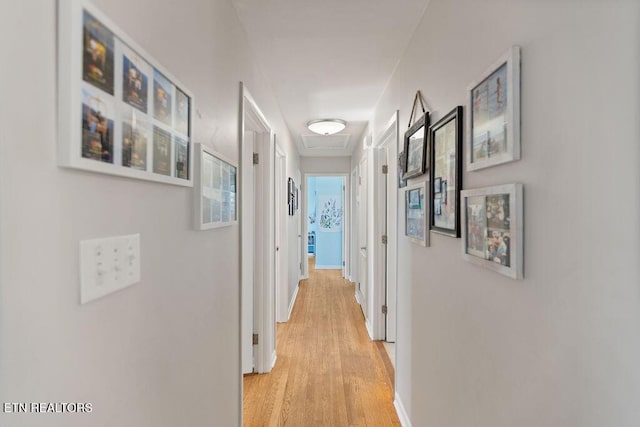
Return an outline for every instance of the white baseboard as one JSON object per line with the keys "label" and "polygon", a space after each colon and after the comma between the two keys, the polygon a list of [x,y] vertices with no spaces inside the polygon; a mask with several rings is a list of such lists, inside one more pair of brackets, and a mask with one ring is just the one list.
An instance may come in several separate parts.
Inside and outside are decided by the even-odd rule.
{"label": "white baseboard", "polygon": [[399,395],[397,393],[395,394],[394,405],[396,411],[402,427],[412,427],[409,417],[403,405]]}
{"label": "white baseboard", "polygon": [[342,270],[343,266],[341,265],[317,265],[316,264],[315,269],[327,269],[338,270]]}
{"label": "white baseboard", "polygon": [[297,297],[299,289],[299,284],[297,284],[295,290],[289,305],[288,312],[287,321],[290,319]]}
{"label": "white baseboard", "polygon": [[277,355],[276,350],[274,350],[272,355],[272,359],[271,368],[270,370],[274,368],[277,360]]}

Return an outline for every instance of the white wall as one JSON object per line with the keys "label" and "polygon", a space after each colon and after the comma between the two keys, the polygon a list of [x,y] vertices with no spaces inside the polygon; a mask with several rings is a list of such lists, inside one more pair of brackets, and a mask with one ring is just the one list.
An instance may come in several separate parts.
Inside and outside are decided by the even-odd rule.
{"label": "white wall", "polygon": [[[0,426],[169,426],[240,425],[239,304],[239,226],[197,233],[191,229],[192,195],[191,189],[57,168],[56,164],[56,1],[32,0],[20,2],[2,2],[0,91],[8,102],[0,103],[0,402],[92,402],[94,410],[90,415],[21,415],[0,413]],[[238,159],[239,80],[243,80],[278,135],[278,140],[287,152],[288,170],[299,170],[299,160],[271,92],[255,62],[235,12],[228,0],[155,1],[95,0],[97,5],[195,94],[195,141],[205,143],[233,159]],[[79,306],[78,243],[82,239],[141,232],[142,281],[138,285],[83,306]]]}
{"label": "white wall", "polygon": [[351,157],[300,157],[300,166],[302,173],[318,173],[322,174],[341,173],[350,173],[350,167]]}
{"label": "white wall", "polygon": [[400,109],[400,130],[406,129],[414,92],[421,89],[436,121],[457,105],[464,105],[467,116],[466,87],[513,44],[522,46],[522,161],[464,174],[464,189],[520,181],[525,187],[525,280],[518,282],[463,261],[460,240],[432,233],[429,249],[413,245],[400,235],[397,358],[397,393],[414,426],[460,426],[497,427],[526,426],[568,427],[637,426],[640,422],[640,232],[640,144],[640,3],[634,0],[606,1],[595,0],[521,1],[431,0],[424,18],[375,110],[374,135],[380,135],[394,109]]}

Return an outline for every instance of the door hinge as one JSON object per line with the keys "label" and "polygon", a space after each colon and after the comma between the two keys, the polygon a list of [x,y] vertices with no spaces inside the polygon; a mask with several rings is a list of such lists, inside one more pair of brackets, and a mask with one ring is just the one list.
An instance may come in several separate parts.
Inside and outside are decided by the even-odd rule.
{"label": "door hinge", "polygon": [[382,165],[382,174],[388,174],[388,165]]}
{"label": "door hinge", "polygon": [[362,178],[363,177],[359,176],[359,183],[361,186],[362,182]]}
{"label": "door hinge", "polygon": [[386,315],[388,311],[388,309],[387,305],[382,305],[382,314]]}
{"label": "door hinge", "polygon": [[345,264],[345,261],[342,261],[342,265],[344,268]]}
{"label": "door hinge", "polygon": [[254,165],[258,165],[259,163],[259,153],[253,153],[253,163]]}
{"label": "door hinge", "polygon": [[257,334],[253,334],[253,345],[258,345],[259,343],[259,335]]}
{"label": "door hinge", "polygon": [[303,269],[303,265],[301,261],[300,266],[300,271],[304,270]]}
{"label": "door hinge", "polygon": [[387,235],[383,235],[381,236],[382,244],[383,244],[387,245],[386,244],[388,243],[388,237]]}

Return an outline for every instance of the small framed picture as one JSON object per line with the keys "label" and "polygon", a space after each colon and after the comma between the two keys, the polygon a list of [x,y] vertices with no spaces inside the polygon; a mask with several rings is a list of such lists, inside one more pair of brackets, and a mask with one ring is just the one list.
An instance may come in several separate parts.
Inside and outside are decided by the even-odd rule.
{"label": "small framed picture", "polygon": [[434,179],[433,184],[433,190],[434,194],[438,194],[441,193],[441,188],[442,178],[440,177],[438,177]]}
{"label": "small framed picture", "polygon": [[463,258],[470,262],[515,279],[523,279],[523,184],[506,184],[498,186],[461,191],[462,221],[462,240]]}
{"label": "small framed picture", "polygon": [[404,173],[406,166],[406,158],[405,153],[404,151],[399,154],[398,159],[398,188],[403,188],[407,186],[407,182],[405,178],[404,177]]}
{"label": "small framed picture", "polygon": [[288,180],[287,192],[288,208],[288,212],[289,216],[293,216],[295,213],[295,183],[293,179],[294,178],[289,177]]}
{"label": "small framed picture", "polygon": [[403,179],[407,179],[419,176],[423,174],[427,171],[428,160],[427,139],[427,130],[429,126],[429,114],[427,111],[423,116],[414,123],[407,131],[404,138],[404,153],[406,153],[406,167],[404,171]]}
{"label": "small framed picture", "polygon": [[409,187],[405,191],[405,235],[414,243],[424,246],[429,246],[429,238],[427,224],[427,216],[426,211],[427,201],[426,197],[427,193],[427,181],[423,183]]}
{"label": "small framed picture", "polygon": [[513,161],[520,159],[520,50],[519,46],[513,46],[504,54],[483,74],[481,78],[468,87],[468,93],[470,105],[468,140],[466,147],[466,159],[467,171],[473,171]]}
{"label": "small framed picture", "polygon": [[447,182],[446,180],[442,180],[441,182],[440,189],[442,204],[446,204],[447,202]]}
{"label": "small framed picture", "polygon": [[430,229],[438,233],[460,238],[459,196],[462,183],[462,163],[461,152],[462,148],[463,108],[458,106],[431,127],[430,131],[431,157],[432,164],[430,170],[431,179],[434,184],[431,199]]}
{"label": "small framed picture", "polygon": [[194,198],[195,226],[196,230],[204,230],[232,225],[237,223],[237,202],[238,198],[237,185],[237,164],[227,159],[203,144],[196,144],[196,170]]}

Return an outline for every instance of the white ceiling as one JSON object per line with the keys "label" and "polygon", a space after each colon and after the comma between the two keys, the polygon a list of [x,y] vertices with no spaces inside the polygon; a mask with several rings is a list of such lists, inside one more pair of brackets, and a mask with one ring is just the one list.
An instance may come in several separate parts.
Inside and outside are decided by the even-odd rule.
{"label": "white ceiling", "polygon": [[[357,144],[362,142],[363,132],[373,112],[374,107],[421,18],[429,0],[232,0],[248,35],[251,44],[272,85],[282,112],[301,155],[306,156],[349,156]],[[305,127],[308,121],[322,118],[339,118],[347,121],[347,126],[338,139],[326,137],[331,148],[307,148],[322,143],[321,137],[308,138],[312,133]]]}

